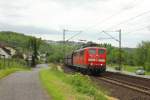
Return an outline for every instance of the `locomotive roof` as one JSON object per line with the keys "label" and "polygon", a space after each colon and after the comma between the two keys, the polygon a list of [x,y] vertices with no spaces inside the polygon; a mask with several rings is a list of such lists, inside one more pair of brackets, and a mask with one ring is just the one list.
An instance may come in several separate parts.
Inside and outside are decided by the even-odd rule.
{"label": "locomotive roof", "polygon": [[103,47],[84,47],[86,48],[82,48],[78,50],[73,51],[76,52],[81,51],[85,49],[96,48],[107,49]]}
{"label": "locomotive roof", "polygon": [[87,48],[82,48],[84,49],[95,48],[107,49],[103,47],[85,47]]}

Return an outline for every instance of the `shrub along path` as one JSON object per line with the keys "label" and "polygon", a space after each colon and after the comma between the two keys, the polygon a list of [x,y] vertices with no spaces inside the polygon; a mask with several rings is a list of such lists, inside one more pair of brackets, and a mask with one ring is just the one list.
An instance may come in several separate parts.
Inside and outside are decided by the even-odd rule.
{"label": "shrub along path", "polygon": [[40,83],[39,78],[38,71],[39,73],[39,68],[36,68],[31,71],[23,71],[17,72],[6,77],[0,80],[0,100],[50,100],[49,96],[47,94],[42,87]]}

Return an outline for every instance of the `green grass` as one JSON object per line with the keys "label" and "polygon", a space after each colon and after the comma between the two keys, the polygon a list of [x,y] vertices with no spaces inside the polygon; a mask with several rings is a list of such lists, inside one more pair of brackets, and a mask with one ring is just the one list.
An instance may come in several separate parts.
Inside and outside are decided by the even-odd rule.
{"label": "green grass", "polygon": [[147,72],[144,74],[149,75],[150,75],[150,72]]}
{"label": "green grass", "polygon": [[8,76],[8,75],[17,71],[25,70],[27,69],[19,68],[8,68],[0,70],[0,79],[6,76]]}
{"label": "green grass", "polygon": [[[139,67],[137,66],[124,65],[123,66],[123,70],[129,72],[135,73],[137,69],[138,71]],[[150,75],[150,72],[146,71],[145,74],[146,75]],[[111,65],[112,68],[116,68],[114,67],[119,65]]]}
{"label": "green grass", "polygon": [[16,68],[20,67],[18,68],[22,67],[26,67],[25,64],[26,63],[22,60],[18,59],[7,59],[3,60],[5,59],[0,59],[0,69],[10,68],[15,67],[15,68],[18,67]]}
{"label": "green grass", "polygon": [[130,72],[131,72],[135,73],[136,71],[139,67],[135,66],[124,65],[123,68],[123,70]]}
{"label": "green grass", "polygon": [[59,71],[54,67],[50,68],[52,69],[45,69],[40,71],[40,78],[43,85],[47,90],[51,97],[55,100],[106,100],[105,94],[96,87],[91,81],[88,76],[84,76],[78,73],[73,75],[67,74],[61,71]]}
{"label": "green grass", "polygon": [[[124,65],[123,70],[130,72],[131,72],[135,73],[139,68],[140,67],[134,66]],[[146,75],[150,75],[150,72],[146,71],[145,74]]]}
{"label": "green grass", "polygon": [[[131,72],[135,73],[136,71],[139,67],[135,66],[123,65],[122,66],[122,70],[125,71]],[[113,67],[115,69],[116,65],[117,67],[118,65],[113,64],[115,65],[110,65],[112,69]]]}
{"label": "green grass", "polygon": [[17,71],[26,70],[30,70],[30,68],[24,65],[18,60],[16,61],[11,59],[9,60],[6,59],[4,64],[4,60],[0,59],[0,79],[8,75]]}

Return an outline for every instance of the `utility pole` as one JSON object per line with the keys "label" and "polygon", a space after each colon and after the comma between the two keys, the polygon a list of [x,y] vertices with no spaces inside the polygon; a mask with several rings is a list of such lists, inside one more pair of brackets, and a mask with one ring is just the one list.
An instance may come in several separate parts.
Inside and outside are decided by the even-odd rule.
{"label": "utility pole", "polygon": [[3,57],[4,61],[4,67],[5,69],[6,62],[5,55],[3,55],[4,59]]}
{"label": "utility pole", "polygon": [[[75,31],[63,29],[63,43],[64,47],[63,45],[64,58],[65,58],[66,52],[66,42],[70,40],[80,34],[82,31]],[[66,32],[76,32],[78,33],[74,35],[67,39],[66,38]]]}
{"label": "utility pole", "polygon": [[65,44],[66,46],[65,41],[65,34],[66,30],[64,28],[63,33],[63,45],[64,57],[62,58],[65,58],[66,52]]}
{"label": "utility pole", "polygon": [[65,45],[65,34],[66,30],[64,28],[63,33],[63,42]]}
{"label": "utility pole", "polygon": [[121,29],[117,32],[119,32],[119,70],[123,69],[122,68],[122,59],[121,50],[122,52],[121,47]]}

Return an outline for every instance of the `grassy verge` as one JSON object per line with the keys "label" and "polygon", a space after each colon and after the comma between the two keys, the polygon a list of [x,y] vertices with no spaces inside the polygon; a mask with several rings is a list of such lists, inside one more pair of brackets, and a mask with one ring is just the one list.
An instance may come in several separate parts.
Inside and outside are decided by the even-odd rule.
{"label": "grassy verge", "polygon": [[147,72],[144,74],[149,75],[150,75],[150,72]]}
{"label": "grassy verge", "polygon": [[0,70],[0,79],[14,72],[23,70],[27,70],[28,69],[20,68],[8,68]]}
{"label": "grassy verge", "polygon": [[78,73],[79,74],[70,75],[58,70],[54,67],[50,68],[52,69],[45,69],[40,71],[40,78],[42,82],[42,83],[47,90],[50,95],[55,100],[106,100],[106,97],[105,97],[103,92],[97,89],[97,87],[93,84],[92,83],[88,76],[84,76]]}
{"label": "grassy verge", "polygon": [[17,60],[19,61],[9,60],[5,60],[5,62],[4,64],[4,60],[0,59],[0,79],[14,72],[24,70],[30,70],[30,68],[19,62],[21,61]]}
{"label": "grassy verge", "polygon": [[[131,66],[125,65],[127,66],[124,66],[123,70],[130,72],[136,73],[135,72],[140,68],[136,66]],[[150,72],[146,71],[145,70],[145,75],[150,75]]]}
{"label": "grassy verge", "polygon": [[123,70],[130,72],[131,72],[135,73],[136,71],[139,67],[135,66],[124,65],[123,68]]}

